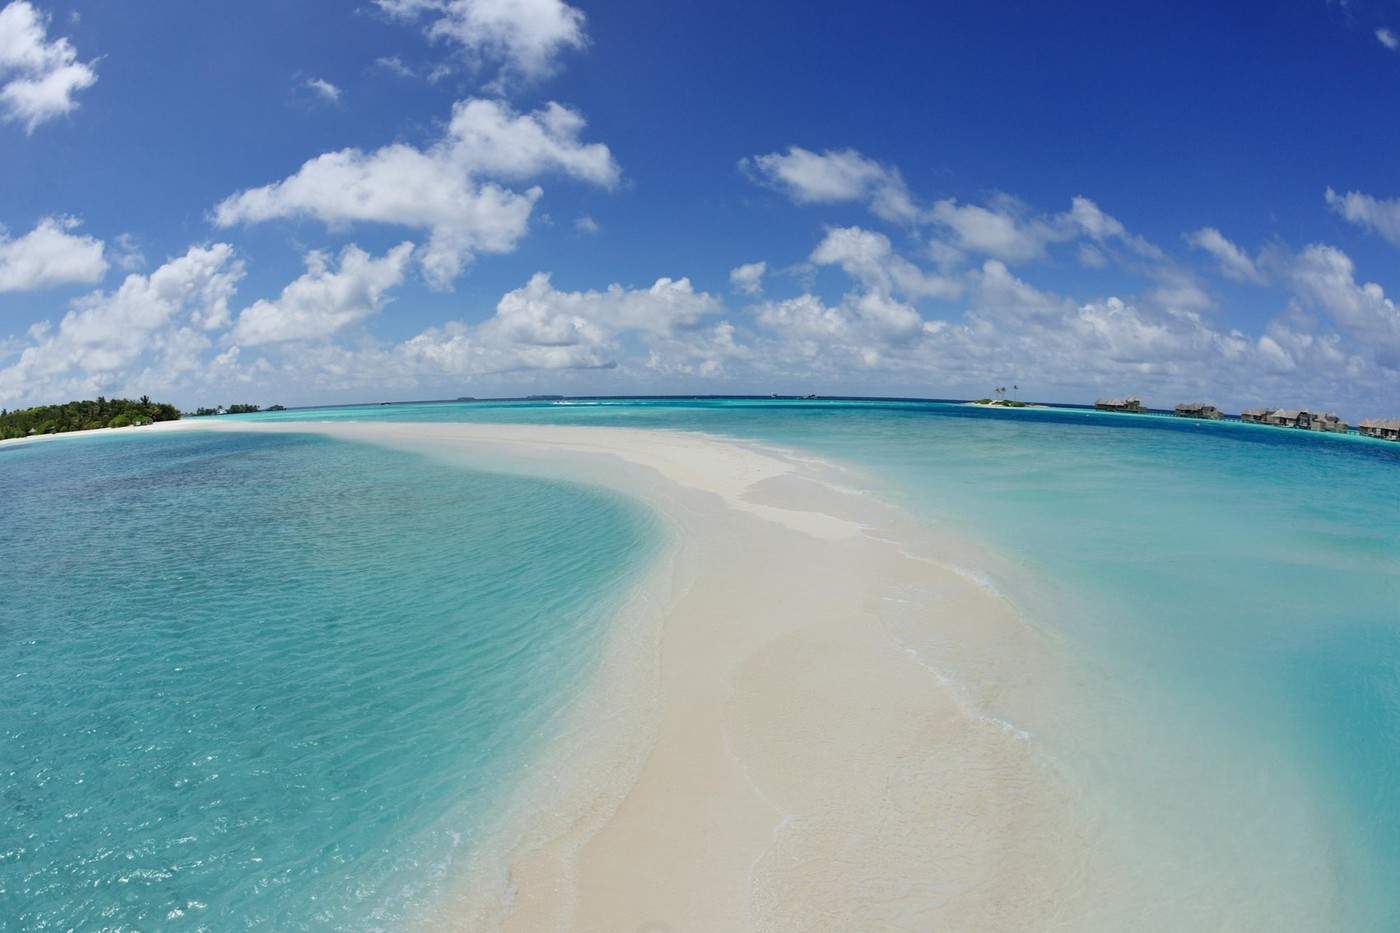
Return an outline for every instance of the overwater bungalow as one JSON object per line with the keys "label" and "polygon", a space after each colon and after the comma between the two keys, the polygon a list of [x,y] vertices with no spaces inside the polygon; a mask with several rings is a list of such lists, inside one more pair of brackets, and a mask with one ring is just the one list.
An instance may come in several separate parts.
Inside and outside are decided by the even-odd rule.
{"label": "overwater bungalow", "polygon": [[1377,419],[1364,420],[1359,424],[1358,429],[1361,434],[1365,436],[1395,441],[1400,441],[1400,419]]}
{"label": "overwater bungalow", "polygon": [[1219,420],[1223,418],[1223,414],[1216,406],[1205,403],[1180,403],[1175,406],[1175,416],[1182,417],[1212,420]]}
{"label": "overwater bungalow", "polygon": [[1099,410],[1138,413],[1143,411],[1141,400],[1133,395],[1123,399],[1101,399],[1095,402],[1095,408]]}
{"label": "overwater bungalow", "polygon": [[[1303,412],[1310,415],[1307,426],[1308,430],[1338,433],[1346,433],[1348,429],[1347,423],[1343,421],[1334,413],[1329,412],[1319,413],[1311,413]],[[1299,427],[1304,427],[1300,422]]]}
{"label": "overwater bungalow", "polygon": [[1306,410],[1279,409],[1271,412],[1264,416],[1263,423],[1275,426],[1295,428],[1322,432],[1345,433],[1349,426],[1335,414],[1328,412],[1317,413]]}
{"label": "overwater bungalow", "polygon": [[1262,408],[1250,409],[1242,411],[1240,417],[1243,422],[1262,424],[1267,423],[1267,419],[1274,411],[1274,409]]}

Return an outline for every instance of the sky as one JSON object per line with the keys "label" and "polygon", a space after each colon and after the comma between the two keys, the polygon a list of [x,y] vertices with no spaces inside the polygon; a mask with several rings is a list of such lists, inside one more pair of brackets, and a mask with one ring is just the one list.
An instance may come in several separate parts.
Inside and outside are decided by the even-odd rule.
{"label": "sky", "polygon": [[1135,394],[1154,406],[1205,400],[1231,410],[1263,405],[1334,410],[1351,419],[1400,415],[1400,2],[1376,0],[1216,3],[566,3],[561,0],[247,0],[243,3],[0,1],[0,407],[142,393],[182,405],[290,404],[534,394],[847,394],[977,398],[1005,385],[1025,400],[1076,402]]}

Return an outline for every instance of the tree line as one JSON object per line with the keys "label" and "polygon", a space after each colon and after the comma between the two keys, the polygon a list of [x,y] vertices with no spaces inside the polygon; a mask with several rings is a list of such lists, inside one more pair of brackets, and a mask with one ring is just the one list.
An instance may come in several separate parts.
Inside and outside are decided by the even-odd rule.
{"label": "tree line", "polygon": [[153,402],[148,395],[137,399],[108,399],[100,395],[96,400],[86,400],[14,410],[0,409],[0,439],[5,439],[92,429],[124,427],[180,419],[181,412],[172,404]]}
{"label": "tree line", "polygon": [[[225,414],[238,414],[255,413],[264,410],[257,404],[232,404],[226,407],[220,406],[212,408],[206,407],[201,407],[190,413],[191,416],[211,416]],[[265,410],[269,412],[284,411],[285,407],[276,403]]]}

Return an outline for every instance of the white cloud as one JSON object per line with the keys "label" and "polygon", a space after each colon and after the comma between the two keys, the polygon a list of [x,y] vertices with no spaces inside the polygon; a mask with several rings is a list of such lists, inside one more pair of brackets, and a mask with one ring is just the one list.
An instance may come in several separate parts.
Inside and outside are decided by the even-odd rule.
{"label": "white cloud", "polygon": [[780,190],[799,204],[819,204],[863,201],[879,217],[893,222],[912,223],[920,219],[920,212],[913,202],[899,171],[870,159],[853,149],[827,150],[819,154],[797,146],[790,146],[786,153],[773,153],[742,159],[739,167],[756,180]]}
{"label": "white cloud", "polygon": [[311,77],[303,81],[303,86],[310,94],[324,102],[338,105],[341,101],[343,92],[341,88],[323,78]]}
{"label": "white cloud", "polygon": [[864,203],[878,218],[905,225],[935,225],[946,229],[952,240],[932,243],[930,254],[943,268],[960,262],[967,253],[991,256],[1011,263],[1043,258],[1050,244],[1086,238],[1097,246],[1080,254],[1088,266],[1107,264],[1106,247],[1118,243],[1142,258],[1162,260],[1162,251],[1141,236],[1130,234],[1121,222],[1102,211],[1094,201],[1082,196],[1073,197],[1069,211],[1054,215],[1035,215],[1019,199],[1003,194],[994,195],[986,205],[962,204],[953,197],[922,208],[911,194],[899,170],[870,159],[854,149],[828,150],[818,153],[793,145],[785,152],[742,158],[740,168],[755,181],[781,191],[798,204]]}
{"label": "white cloud", "polygon": [[1335,212],[1356,226],[1375,232],[1394,245],[1400,246],[1400,198],[1383,200],[1355,191],[1339,194],[1329,187],[1325,193],[1326,202]]}
{"label": "white cloud", "polygon": [[386,301],[386,292],[403,281],[413,249],[412,242],[405,242],[393,248],[382,258],[376,259],[354,245],[346,246],[339,258],[339,268],[333,270],[328,254],[316,251],[306,256],[307,273],[286,286],[278,299],[258,301],[241,312],[230,334],[232,342],[245,347],[290,341],[323,339],[380,311]]}
{"label": "white cloud", "polygon": [[951,232],[955,247],[967,252],[991,256],[1007,261],[1024,261],[1044,257],[1047,244],[1069,238],[1066,231],[1040,219],[1027,216],[1023,206],[1014,199],[1002,195],[990,208],[974,205],[959,205],[955,199],[945,199],[934,204],[931,217]]}
{"label": "white cloud", "polygon": [[646,289],[629,289],[615,284],[602,291],[561,291],[553,287],[549,274],[538,273],[524,286],[502,296],[493,316],[476,326],[455,322],[429,329],[391,350],[400,365],[414,372],[462,377],[535,370],[602,369],[616,367],[622,335],[632,333],[648,340],[670,341],[679,333],[696,328],[704,318],[718,309],[718,302],[708,294],[695,291],[688,279],[662,278]]}
{"label": "white cloud", "polygon": [[915,301],[927,298],[954,298],[962,292],[962,284],[955,279],[925,272],[906,259],[896,254],[888,236],[856,227],[830,228],[809,258],[815,265],[837,265],[868,289],[890,294],[898,294]]}
{"label": "white cloud", "polygon": [[1332,246],[1313,244],[1301,251],[1288,265],[1292,283],[1300,299],[1320,309],[1372,349],[1380,363],[1394,369],[1400,369],[1400,310],[1377,283],[1361,283],[1356,282],[1353,262],[1344,252]]}
{"label": "white cloud", "polygon": [[1109,261],[1103,250],[1119,243],[1141,258],[1162,259],[1161,251],[1142,237],[1129,233],[1120,221],[1101,210],[1093,200],[1082,196],[1072,197],[1070,210],[1056,215],[1035,215],[1023,202],[1009,195],[997,194],[985,205],[959,204],[954,198],[936,202],[928,216],[934,222],[946,228],[952,236],[952,246],[960,251],[989,256],[1008,262],[1021,262],[1044,258],[1049,245],[1087,238],[1094,245],[1087,250],[1081,244],[1080,257],[1086,266],[1103,266]]}
{"label": "white cloud", "polygon": [[429,231],[429,238],[420,258],[427,280],[436,287],[447,288],[477,252],[509,253],[527,230],[529,218],[542,190],[536,186],[518,192],[481,178],[524,180],[546,172],[559,172],[609,189],[617,184],[621,173],[606,145],[579,141],[585,122],[580,113],[553,102],[529,114],[518,114],[501,102],[476,99],[456,103],[446,135],[424,151],[399,142],[371,152],[347,149],[320,155],[280,182],[234,194],[215,207],[214,220],[221,227],[292,217],[310,217],[339,228],[358,222],[382,223]]}
{"label": "white cloud", "polygon": [[114,292],[95,292],[74,302],[55,330],[46,327],[30,331],[33,342],[22,351],[17,361],[0,371],[0,401],[54,401],[87,396],[122,386],[147,383],[153,389],[201,366],[200,352],[210,344],[199,332],[210,323],[228,321],[228,303],[244,270],[229,245],[220,243],[207,247],[192,247],[185,255],[169,261],[149,275],[130,274]]}
{"label": "white cloud", "polygon": [[590,216],[585,215],[577,218],[574,222],[574,228],[576,232],[588,235],[593,235],[599,233],[601,229],[600,225]]}
{"label": "white cloud", "polygon": [[1380,27],[1375,31],[1375,35],[1378,41],[1388,49],[1393,51],[1400,50],[1400,37],[1387,27]]}
{"label": "white cloud", "polygon": [[413,20],[426,16],[430,19],[427,32],[430,37],[458,44],[473,67],[500,64],[502,78],[537,79],[551,74],[557,67],[558,58],[566,51],[583,48],[587,43],[584,13],[560,0],[374,0],[381,9],[396,17]]}
{"label": "white cloud", "polygon": [[409,78],[417,76],[415,71],[407,65],[397,56],[383,56],[375,59],[374,66],[379,69],[399,77]]}
{"label": "white cloud", "polygon": [[1253,260],[1235,244],[1225,237],[1217,228],[1205,227],[1186,235],[1186,241],[1191,246],[1211,254],[1218,261],[1221,273],[1235,281],[1259,284],[1263,282],[1264,278]]}
{"label": "white cloud", "polygon": [[22,123],[29,134],[44,122],[68,114],[78,106],[73,95],[97,82],[96,74],[91,64],[77,61],[76,52],[66,37],[47,39],[47,17],[26,0],[14,0],[0,11],[0,87],[0,117],[7,121]]}
{"label": "white cloud", "polygon": [[755,295],[762,293],[762,283],[768,267],[766,261],[757,261],[739,265],[731,270],[729,274],[730,285],[733,290],[742,294]]}
{"label": "white cloud", "polygon": [[113,260],[122,270],[130,272],[135,271],[145,266],[146,260],[138,239],[128,231],[115,236],[113,243],[115,247]]}
{"label": "white cloud", "polygon": [[70,233],[79,224],[76,219],[49,217],[40,220],[34,229],[21,237],[11,239],[0,230],[0,292],[30,291],[62,284],[79,283],[91,284],[100,280],[107,270],[108,264],[104,256],[104,244],[95,238]]}

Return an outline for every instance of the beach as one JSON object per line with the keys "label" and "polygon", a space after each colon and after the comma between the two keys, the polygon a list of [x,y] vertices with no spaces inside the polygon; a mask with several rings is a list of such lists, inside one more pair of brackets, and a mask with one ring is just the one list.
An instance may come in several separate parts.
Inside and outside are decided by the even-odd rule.
{"label": "beach", "polygon": [[[26,528],[59,510],[77,530],[73,478],[111,470],[114,504],[138,492],[145,505],[113,528],[149,526],[159,538],[263,568],[245,580],[168,570],[169,625],[196,615],[214,635],[228,622],[251,639],[239,670],[263,672],[286,639],[302,650],[330,636],[323,688],[309,692],[269,678],[250,700],[352,701],[339,746],[322,746],[320,711],[295,730],[314,743],[277,742],[299,787],[326,805],[323,839],[350,832],[356,817],[306,783],[339,776],[374,761],[365,781],[444,752],[411,793],[380,784],[379,807],[414,802],[382,827],[326,888],[328,905],[351,926],[470,930],[1165,929],[1227,924],[1238,929],[1384,928],[1388,826],[1353,788],[1384,788],[1385,747],[1362,737],[1317,754],[1346,721],[1384,735],[1385,697],[1369,700],[1350,672],[1366,670],[1356,636],[1386,622],[1395,577],[1386,530],[1362,540],[1354,507],[1315,529],[1242,493],[1266,467],[1280,488],[1303,488],[1326,450],[1309,438],[1240,429],[1207,436],[1173,419],[1151,419],[1151,433],[1119,431],[1120,416],[1044,411],[1013,420],[964,415],[966,406],[837,405],[797,410],[719,401],[698,406],[457,406],[328,410],[284,418],[197,419],[133,429],[149,440],[73,445],[84,471],[68,477],[58,445],[40,444],[23,485],[47,484]],[[1244,559],[1279,567],[1303,553],[1309,561],[1297,586],[1277,595],[1220,577]],[[1332,471],[1343,488],[1392,479],[1367,445],[1341,444]],[[1338,570],[1342,544],[1355,568],[1346,615],[1337,615],[1316,583]],[[1181,496],[1182,465],[1210,463],[1213,490],[1199,503]],[[236,768],[275,807],[256,741]],[[1172,493],[1148,498],[1095,479],[1137,475]],[[91,601],[88,617],[146,617],[153,609]],[[370,647],[350,676],[337,674],[349,638]],[[344,748],[343,767],[320,766],[322,747]],[[249,702],[231,679],[206,693]],[[174,495],[190,507],[179,521],[160,505]],[[380,712],[383,694],[401,696],[395,720]],[[83,754],[87,732],[71,732],[62,746]],[[410,754],[396,736],[432,734]],[[264,534],[292,534],[262,558]],[[293,844],[269,870],[300,864]],[[183,825],[207,827],[197,811],[181,810]],[[101,644],[74,628],[75,650]],[[260,634],[270,606],[277,635]]]}
{"label": "beach", "polygon": [[937,593],[937,611],[926,622],[992,650],[1026,652],[1034,638],[1008,602],[964,573],[912,555],[877,533],[878,509],[868,500],[815,478],[813,464],[703,435],[591,427],[335,423],[253,424],[210,420],[168,429],[310,432],[413,451],[478,467],[521,471],[607,486],[643,500],[666,518],[674,545],[631,603],[631,621],[619,623],[598,674],[567,725],[539,756],[461,886],[436,910],[433,925],[443,928],[525,930],[903,929],[928,926],[1018,928],[1075,909],[1088,854],[1069,799],[1023,734],[981,712],[969,692],[897,641],[885,618],[898,592]]}

